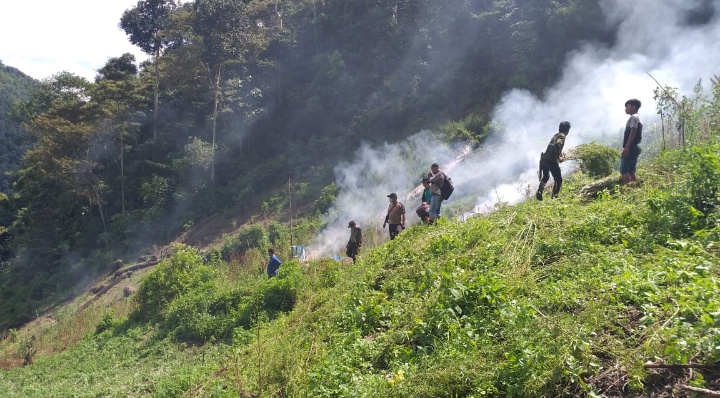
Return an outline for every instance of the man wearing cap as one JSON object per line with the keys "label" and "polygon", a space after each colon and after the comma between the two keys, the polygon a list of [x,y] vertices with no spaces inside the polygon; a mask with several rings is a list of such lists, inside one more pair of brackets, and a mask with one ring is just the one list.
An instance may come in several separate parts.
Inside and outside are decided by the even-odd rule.
{"label": "man wearing cap", "polygon": [[352,258],[354,264],[355,262],[356,256],[362,244],[362,231],[360,227],[358,227],[354,221],[350,221],[348,226],[351,230],[350,237],[346,247],[346,253],[348,257]]}
{"label": "man wearing cap", "polygon": [[397,200],[397,193],[392,193],[386,196],[389,198],[388,210],[383,227],[384,228],[386,224],[389,224],[389,229],[390,239],[393,240],[405,226],[405,208],[403,204]]}

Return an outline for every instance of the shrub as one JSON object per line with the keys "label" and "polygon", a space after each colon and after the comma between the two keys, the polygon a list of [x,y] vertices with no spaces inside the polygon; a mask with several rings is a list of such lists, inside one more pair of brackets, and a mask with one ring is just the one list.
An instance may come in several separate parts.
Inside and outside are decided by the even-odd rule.
{"label": "shrub", "polygon": [[264,248],[268,246],[268,238],[265,230],[261,224],[253,224],[243,227],[236,235],[226,236],[224,239],[222,246],[222,252],[225,259],[229,258],[230,253],[243,253],[250,249],[257,248]]}
{"label": "shrub", "polygon": [[648,231],[653,234],[659,243],[664,243],[669,237],[677,238],[691,235],[697,228],[698,220],[704,215],[689,203],[689,197],[664,191],[656,191],[648,198],[647,203],[650,210],[648,218]]}
{"label": "shrub", "polygon": [[339,192],[339,189],[334,182],[329,185],[324,187],[321,191],[320,195],[313,205],[313,210],[318,213],[322,214],[327,212],[329,208],[333,205],[336,199]]}
{"label": "shrub", "polygon": [[209,308],[216,299],[214,292],[211,290],[206,291],[194,291],[183,295],[174,300],[168,307],[163,329],[171,333],[175,340],[193,343],[204,343],[212,338],[216,338],[222,336],[217,326],[217,317],[209,313]]}
{"label": "shrub", "polygon": [[254,326],[260,314],[266,314],[268,319],[274,319],[280,313],[291,311],[294,307],[305,278],[296,262],[283,263],[278,277],[262,281],[253,292],[244,287],[236,287],[226,290],[218,290],[217,286],[208,285],[182,294],[168,305],[164,322],[161,326],[174,340],[198,344],[213,340],[223,340],[230,341],[237,333],[236,328],[248,329]]}
{"label": "shrub", "polygon": [[579,160],[581,170],[590,176],[596,178],[608,176],[614,171],[619,158],[619,154],[617,150],[607,146],[593,143],[582,144],[572,149],[567,158],[570,159]]}
{"label": "shrub", "polygon": [[176,298],[182,294],[192,290],[209,287],[215,271],[205,264],[201,255],[196,249],[183,245],[175,245],[173,255],[159,264],[142,282],[135,299],[138,304],[136,315],[143,319],[156,319],[164,313],[168,305]]}
{"label": "shrub", "polygon": [[271,244],[275,244],[284,238],[287,234],[287,228],[282,224],[278,222],[274,221],[268,225],[268,239]]}
{"label": "shrub", "polygon": [[95,333],[99,334],[106,330],[112,329],[116,323],[114,319],[114,310],[111,308],[106,310],[96,326]]}
{"label": "shrub", "polygon": [[718,194],[720,186],[720,155],[717,154],[720,149],[720,145],[715,144],[704,146],[696,146],[691,149],[689,161],[687,165],[690,173],[690,178],[687,183],[693,206],[698,210],[706,214],[713,210],[720,202]]}
{"label": "shrub", "polygon": [[460,140],[478,143],[482,142],[487,135],[487,125],[482,116],[476,114],[472,114],[459,121],[451,121],[440,127],[441,132],[442,131],[449,141]]}

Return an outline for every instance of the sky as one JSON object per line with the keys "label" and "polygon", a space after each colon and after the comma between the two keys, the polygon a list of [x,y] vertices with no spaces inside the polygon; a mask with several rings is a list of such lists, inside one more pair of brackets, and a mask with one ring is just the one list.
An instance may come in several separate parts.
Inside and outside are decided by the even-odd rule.
{"label": "sky", "polygon": [[[570,121],[572,126],[565,145],[565,151],[583,143],[596,142],[620,149],[623,129],[628,118],[624,111],[624,103],[631,98],[641,99],[642,105],[639,113],[644,125],[641,161],[650,156],[662,136],[653,91],[657,86],[653,77],[664,85],[677,88],[682,95],[693,96],[693,86],[701,80],[708,91],[712,77],[720,75],[720,0],[599,0],[605,15],[599,16],[612,23],[619,23],[618,41],[610,47],[591,42],[567,55],[561,78],[540,97],[519,89],[508,91],[494,109],[492,123],[495,128],[480,150],[465,154],[460,163],[455,160],[467,149],[462,146],[449,146],[437,140],[432,132],[422,131],[403,141],[374,146],[362,145],[352,159],[337,165],[334,171],[339,193],[335,206],[326,216],[326,226],[307,247],[310,256],[332,256],[343,253],[349,235],[348,222],[353,219],[366,231],[379,230],[388,207],[387,194],[394,191],[406,206],[406,220],[409,225],[420,221],[414,212],[419,203],[417,192],[421,175],[427,172],[431,163],[438,162],[453,180],[455,191],[443,208],[462,200],[476,205],[463,218],[491,211],[499,201],[511,205],[533,198],[538,185],[537,173],[539,157],[562,120]],[[578,165],[574,162],[561,163],[565,178]],[[707,16],[705,23],[690,23],[688,16]],[[379,232],[387,239],[388,230]],[[560,198],[571,193],[561,191]]]}
{"label": "sky", "polygon": [[31,1],[4,1],[0,17],[0,60],[7,66],[11,66],[36,79],[42,80],[62,71],[67,71],[93,80],[97,70],[101,68],[109,58],[116,57],[128,52],[134,54],[138,62],[147,58],[139,49],[130,43],[125,34],[119,27],[119,21],[124,11],[135,6],[138,0],[33,0]]}

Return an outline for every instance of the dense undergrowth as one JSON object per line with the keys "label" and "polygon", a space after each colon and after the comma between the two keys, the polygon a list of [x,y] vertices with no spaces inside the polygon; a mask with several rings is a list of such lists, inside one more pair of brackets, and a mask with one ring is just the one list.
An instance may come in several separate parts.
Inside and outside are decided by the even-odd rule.
{"label": "dense undergrowth", "polygon": [[[443,219],[437,226],[412,226],[397,239],[363,254],[355,266],[329,260],[284,262],[279,278],[259,277],[257,267],[224,258],[222,250],[205,258],[192,247],[180,246],[143,281],[131,304],[104,314],[83,339],[57,355],[36,356],[34,365],[0,372],[0,396],[91,397],[119,396],[192,397],[443,397],[670,396],[686,385],[707,388],[717,375],[706,369],[655,370],[644,367],[647,362],[666,364],[714,364],[720,361],[720,212],[720,145],[714,137],[709,143],[666,152],[639,168],[641,183],[603,192],[593,201],[583,201],[577,192],[592,179],[579,173],[570,178],[559,200],[521,203],[461,222]],[[16,332],[1,345],[3,357],[22,355],[26,337]]]}

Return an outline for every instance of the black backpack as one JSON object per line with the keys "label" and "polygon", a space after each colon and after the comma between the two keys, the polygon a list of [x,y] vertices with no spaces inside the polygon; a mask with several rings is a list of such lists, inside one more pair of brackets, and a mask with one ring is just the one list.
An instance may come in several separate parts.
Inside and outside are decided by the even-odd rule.
{"label": "black backpack", "polygon": [[444,174],[444,182],[442,186],[441,187],[441,197],[445,200],[449,199],[449,198],[452,194],[454,190],[454,185],[453,187],[452,179],[446,174]]}

